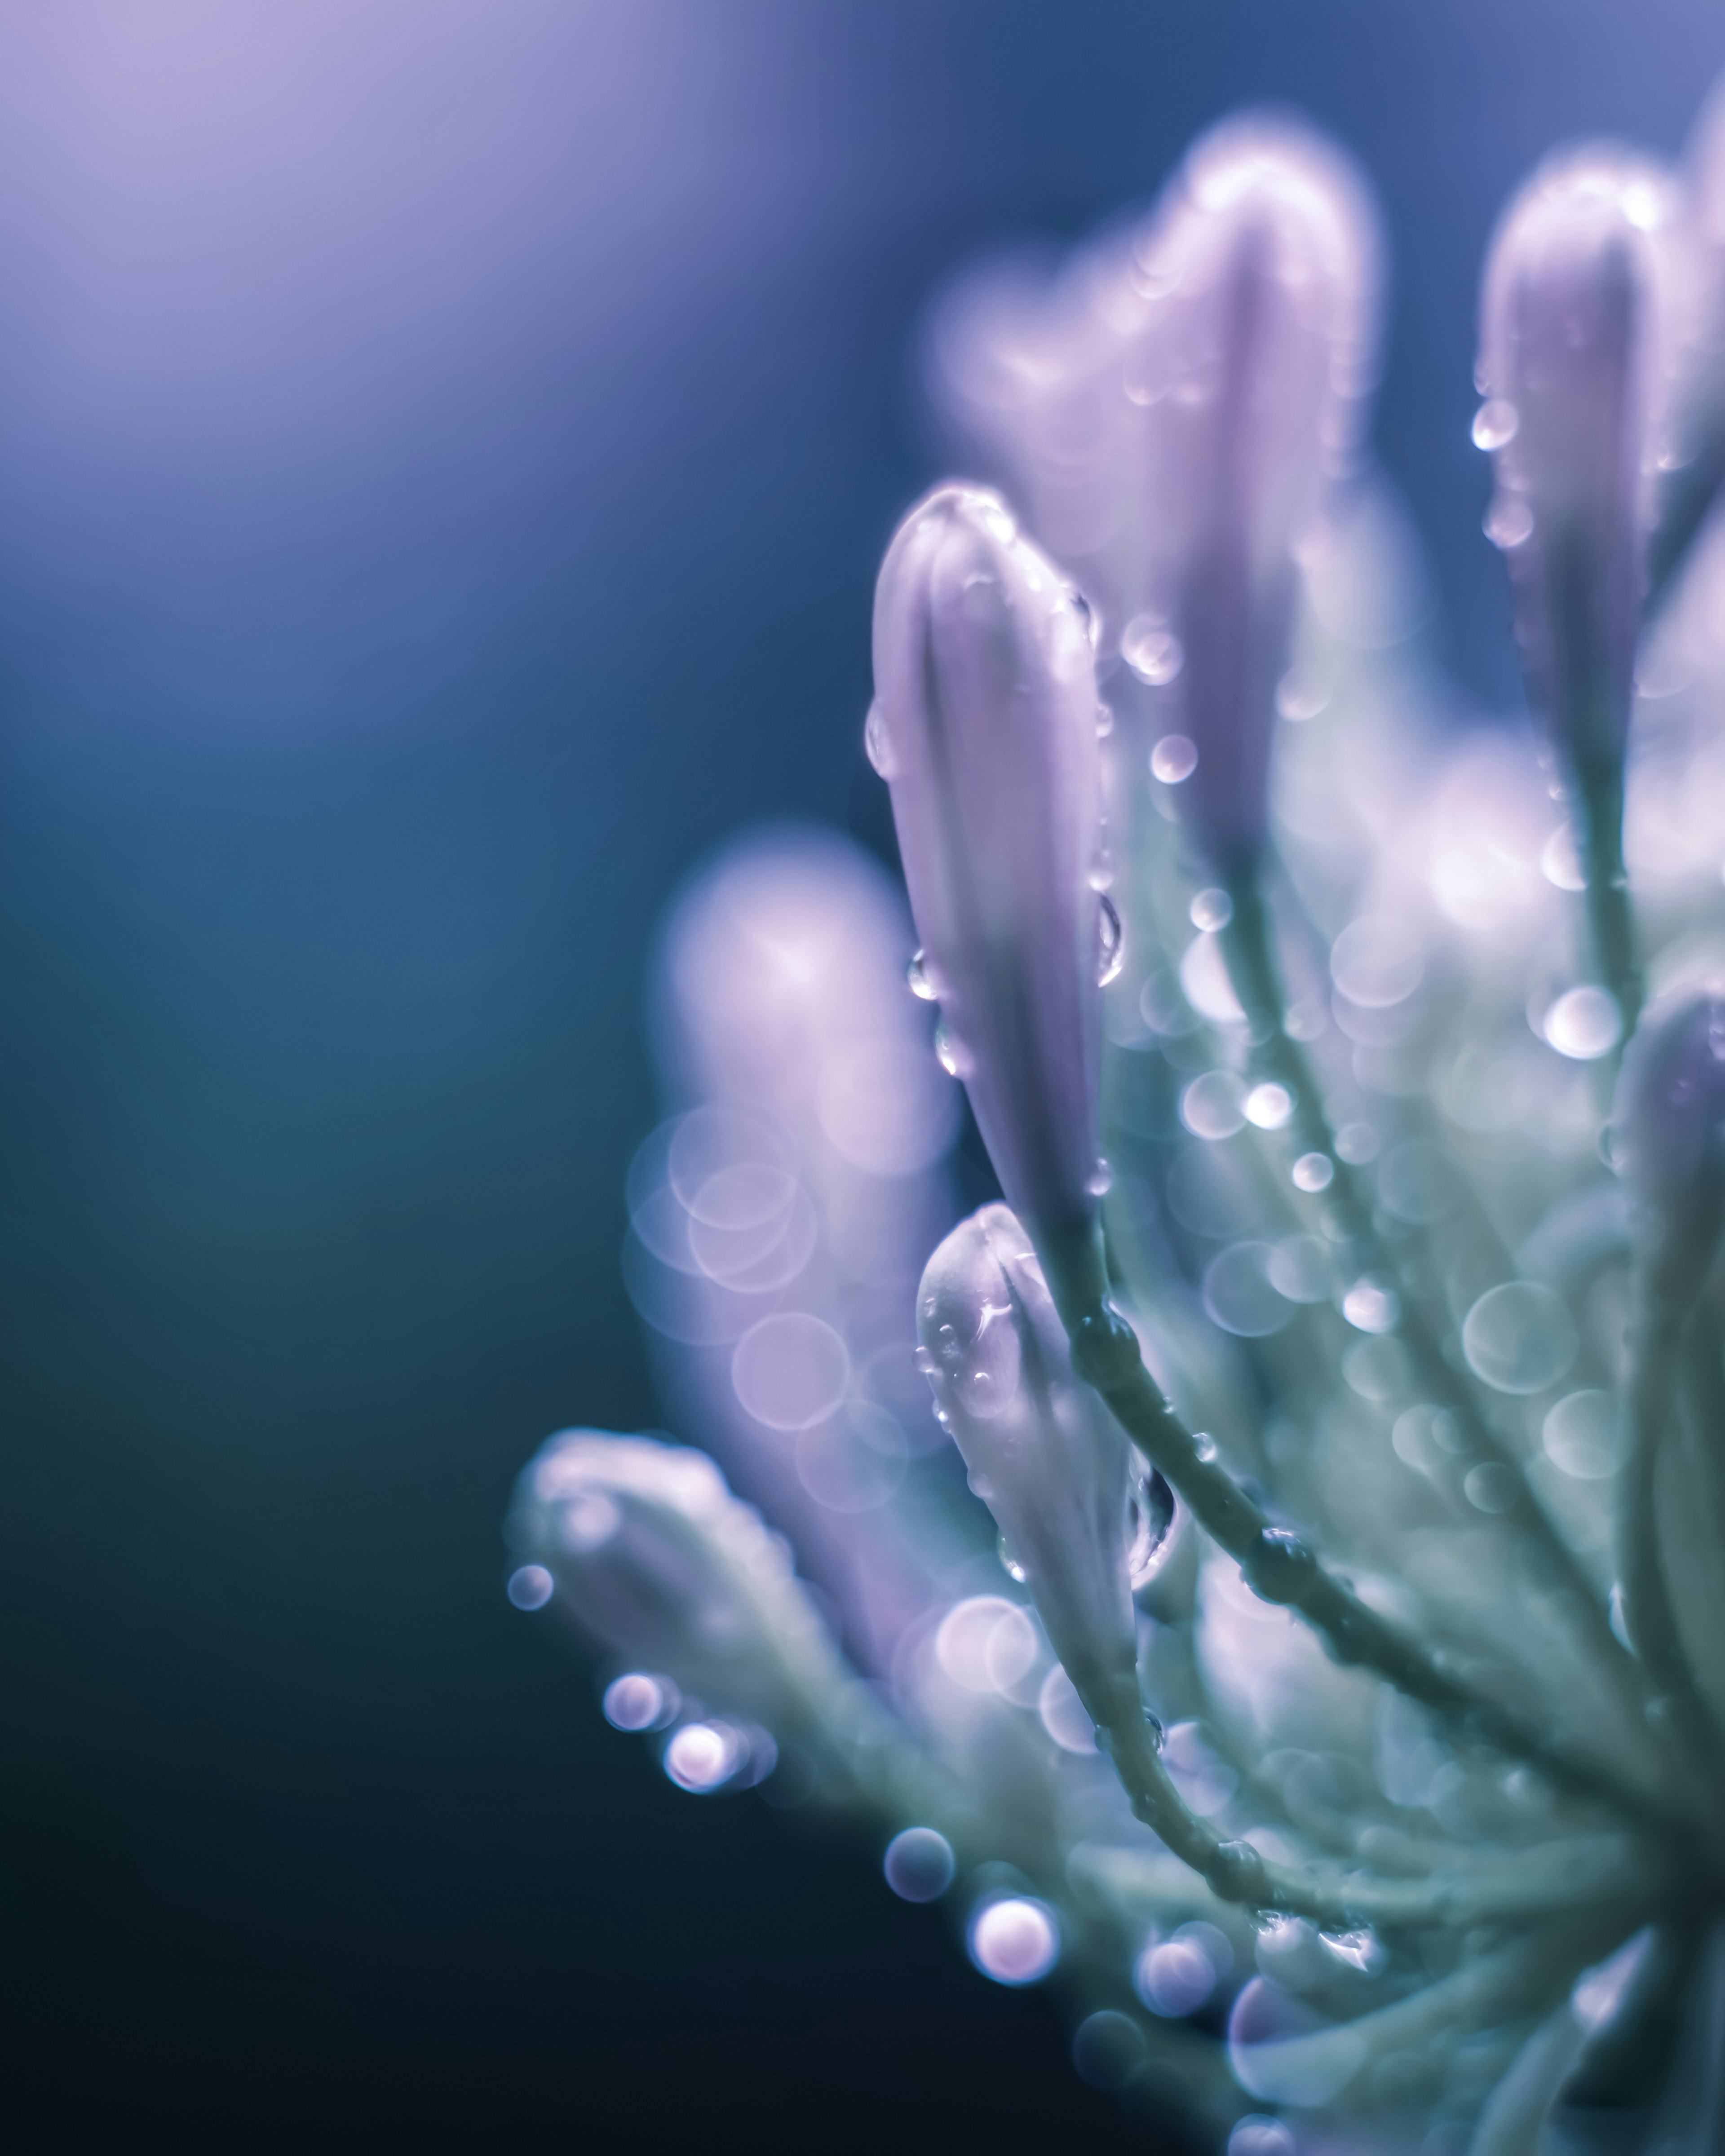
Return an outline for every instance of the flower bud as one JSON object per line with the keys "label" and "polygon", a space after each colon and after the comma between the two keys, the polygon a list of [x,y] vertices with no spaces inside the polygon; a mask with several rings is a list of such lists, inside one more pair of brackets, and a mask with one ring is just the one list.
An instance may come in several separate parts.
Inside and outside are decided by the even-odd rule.
{"label": "flower bud", "polygon": [[1725,77],[1716,83],[1696,121],[1685,154],[1685,177],[1689,204],[1686,247],[1672,246],[1668,370],[1671,410],[1668,438],[1661,448],[1649,566],[1650,602],[1654,603],[1702,527],[1725,481]]}
{"label": "flower bud", "polygon": [[1652,1267],[1658,1293],[1689,1301],[1698,1292],[1725,1227],[1725,995],[1703,991],[1669,998],[1644,1017],[1625,1053],[1616,1092],[1611,1138],[1612,1158],[1630,1199],[1632,1233]]}
{"label": "flower bud", "polygon": [[1089,1250],[1095,1240],[1101,964],[1118,921],[1087,880],[1099,843],[1100,785],[1094,665],[1084,622],[1063,579],[1018,531],[999,496],[983,490],[948,484],[911,511],[890,547],[879,580],[873,631],[876,701],[868,725],[871,756],[888,783],[911,907],[923,946],[922,976],[942,1004],[942,1060],[963,1079],[1001,1185],[1045,1250]]}
{"label": "flower bud", "polygon": [[552,1439],[523,1473],[511,1524],[511,1539],[552,1572],[561,1603],[588,1634],[639,1667],[664,1672],[711,1707],[752,1718],[780,1732],[809,1720],[809,1700],[845,1681],[845,1670],[815,1609],[793,1575],[788,1547],[730,1491],[714,1463],[700,1451],[649,1440],[576,1430]]}
{"label": "flower bud", "polygon": [[1529,693],[1562,747],[1582,772],[1612,775],[1622,767],[1646,577],[1647,542],[1666,408],[1671,272],[1680,202],[1672,182],[1657,165],[1612,145],[1561,151],[1541,166],[1512,202],[1491,243],[1483,284],[1478,384],[1486,399],[1475,424],[1475,439],[1494,452],[1497,490],[1486,528],[1506,556]]}
{"label": "flower bud", "polygon": [[1168,716],[1198,747],[1198,764],[1186,790],[1200,839],[1224,869],[1248,866],[1263,844],[1276,685],[1288,665],[1297,586],[1296,551],[1315,526],[1330,481],[1357,460],[1374,372],[1379,256],[1371,205],[1355,170],[1331,145],[1296,121],[1250,113],[1222,123],[1193,147],[1133,251],[1132,278],[1152,302],[1126,361],[1127,382],[1147,403],[1145,491],[1149,549],[1142,617],[1124,635],[1122,655],[1142,680],[1171,684]]}
{"label": "flower bud", "polygon": [[965,1460],[972,1487],[987,1503],[1027,1584],[1051,1644],[1094,1721],[1111,1727],[1137,1710],[1133,1589],[1151,1577],[1170,1548],[1173,1499],[1163,1479],[1147,1467],[1098,1396],[1074,1377],[1066,1337],[1027,1235],[1006,1206],[990,1204],[953,1230],[929,1260],[917,1300],[921,1362],[934,1390],[938,1410]]}

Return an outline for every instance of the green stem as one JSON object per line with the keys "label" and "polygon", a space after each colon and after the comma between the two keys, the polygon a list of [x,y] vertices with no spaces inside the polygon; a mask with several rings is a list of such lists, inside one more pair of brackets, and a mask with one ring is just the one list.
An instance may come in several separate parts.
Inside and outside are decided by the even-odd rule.
{"label": "green stem", "polygon": [[1099,1252],[1069,1265],[1079,1251],[1050,1245],[1042,1255],[1051,1291],[1071,1342],[1075,1370],[1099,1392],[1132,1440],[1171,1483],[1204,1531],[1238,1563],[1252,1589],[1264,1600],[1295,1609],[1324,1636],[1339,1662],[1370,1667],[1412,1698],[1440,1712],[1471,1719],[1479,1735],[1501,1752],[1530,1763],[1571,1794],[1612,1806],[1630,1821],[1686,1835],[1685,1816],[1604,1763],[1537,1734],[1511,1709],[1476,1692],[1440,1666],[1422,1645],[1356,1597],[1293,1535],[1274,1526],[1260,1508],[1218,1465],[1200,1456],[1193,1436],[1170,1409],[1145,1368],[1132,1327],[1106,1306]]}
{"label": "green stem", "polygon": [[1623,851],[1624,778],[1622,762],[1592,757],[1574,762],[1579,849],[1585,886],[1586,909],[1598,974],[1618,1004],[1622,1024],[1620,1041],[1626,1041],[1635,1027],[1645,999],[1645,987],[1636,953],[1636,942]]}
{"label": "green stem", "polygon": [[1370,1195],[1355,1171],[1337,1155],[1315,1069],[1285,1028],[1283,991],[1270,943],[1268,915],[1255,873],[1245,871],[1230,880],[1233,918],[1223,932],[1230,974],[1252,1036],[1255,1068],[1284,1085],[1294,1100],[1291,1128],[1301,1152],[1321,1153],[1332,1167],[1332,1199],[1343,1229],[1363,1270],[1386,1274],[1397,1282],[1399,1306],[1394,1332],[1410,1357],[1422,1389],[1461,1422],[1473,1449],[1510,1474],[1515,1501],[1508,1517],[1512,1524],[1533,1537],[1581,1611],[1590,1645],[1621,1695],[1640,1707],[1639,1686],[1633,1661],[1615,1635],[1595,1584],[1529,1486],[1520,1459],[1493,1431],[1452,1366],[1376,1229]]}
{"label": "green stem", "polygon": [[1630,1633],[1671,1717],[1673,1735],[1693,1768],[1716,1785],[1725,1775],[1725,1753],[1684,1649],[1661,1558],[1656,1495],[1658,1461],[1674,1410],[1683,1316],[1661,1307],[1644,1278],[1639,1284],[1629,1396],[1631,1450],[1622,1489],[1621,1565]]}

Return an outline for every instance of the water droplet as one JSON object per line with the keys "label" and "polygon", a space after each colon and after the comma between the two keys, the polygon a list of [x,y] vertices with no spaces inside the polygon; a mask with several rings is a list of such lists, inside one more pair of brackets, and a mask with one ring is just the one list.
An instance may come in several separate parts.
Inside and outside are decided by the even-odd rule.
{"label": "water droplet", "polygon": [[1164,737],[1156,743],[1151,753],[1150,762],[1153,775],[1165,784],[1178,785],[1190,777],[1198,762],[1198,752],[1194,744],[1185,735],[1173,734]]}
{"label": "water droplet", "polygon": [[1336,1133],[1335,1149],[1338,1158],[1350,1165],[1364,1165],[1375,1158],[1379,1149],[1378,1132],[1370,1123],[1361,1120],[1354,1120],[1343,1125]]}
{"label": "water droplet", "polygon": [[1204,932],[1218,932],[1231,921],[1234,910],[1231,898],[1226,891],[1219,887],[1208,887],[1197,893],[1190,901],[1189,916],[1194,926]]}
{"label": "water droplet", "polygon": [[961,1079],[966,1075],[967,1065],[960,1046],[943,1020],[937,1024],[934,1034],[934,1046],[937,1057],[943,1069],[952,1076]]}
{"label": "water droplet", "polygon": [[1272,1275],[1273,1245],[1258,1241],[1243,1241],[1230,1246],[1211,1260],[1202,1277],[1201,1299],[1206,1312],[1215,1324],[1231,1334],[1247,1338],[1265,1337],[1281,1329],[1293,1315],[1294,1306],[1276,1289]]}
{"label": "water droplet", "polygon": [[883,716],[878,701],[870,705],[864,730],[864,745],[868,759],[877,774],[888,781],[896,775],[896,767]]}
{"label": "water droplet", "polygon": [[1544,1452],[1563,1473],[1579,1480],[1604,1480],[1617,1471],[1627,1456],[1627,1426],[1611,1394],[1591,1389],[1571,1394],[1558,1402],[1545,1418],[1542,1434]]}
{"label": "water droplet", "polygon": [[1501,494],[1495,496],[1482,524],[1486,535],[1500,550],[1509,551],[1524,543],[1532,535],[1535,526],[1532,508],[1519,495]]}
{"label": "water droplet", "polygon": [[1471,439],[1481,450],[1491,451],[1505,445],[1513,439],[1519,422],[1516,408],[1507,400],[1493,397],[1484,403],[1476,412],[1471,425]]}
{"label": "water droplet", "polygon": [[1488,1515],[1500,1515],[1513,1510],[1517,1496],[1515,1474],[1507,1466],[1497,1462],[1485,1462],[1473,1467],[1464,1478],[1463,1489],[1467,1501],[1477,1510]]}
{"label": "water droplet", "polygon": [[1066,586],[1066,597],[1081,623],[1091,650],[1096,649],[1100,634],[1100,619],[1085,593],[1075,584]]}
{"label": "water droplet", "polygon": [[1294,1163],[1291,1173],[1296,1187],[1307,1193],[1317,1193],[1327,1188],[1333,1179],[1334,1168],[1327,1156],[1320,1152],[1311,1152],[1301,1156]]}
{"label": "water droplet", "polygon": [[1098,986],[1107,987],[1119,976],[1124,963],[1124,942],[1121,917],[1111,898],[1104,892],[1099,896]]}
{"label": "water droplet", "polygon": [[983,1974],[1004,1984],[1016,1987],[1035,1983],[1051,1971],[1059,1958],[1060,1939],[1053,1912],[1043,1902],[1026,1897],[1009,1897],[987,1902],[971,1920],[968,1942],[971,1958]]}
{"label": "water droplet", "polygon": [[1185,1087],[1179,1101],[1180,1119],[1194,1136],[1214,1143],[1230,1137],[1245,1127],[1244,1086],[1234,1071],[1215,1069],[1194,1079]]}
{"label": "water droplet", "polygon": [[1207,1432],[1201,1431],[1194,1434],[1194,1447],[1197,1456],[1201,1462],[1208,1463],[1215,1460],[1218,1452],[1217,1444],[1213,1435]]}
{"label": "water droplet", "polygon": [[1596,986],[1586,985],[1571,989],[1556,999],[1547,1012],[1543,1028],[1545,1039],[1555,1050],[1573,1060],[1593,1060],[1608,1054],[1617,1044],[1622,1033],[1621,1014],[1615,1000],[1608,991]]}
{"label": "water droplet", "polygon": [[[1157,1574],[1168,1553],[1168,1536],[1174,1517],[1174,1499],[1171,1487],[1158,1471],[1153,1470],[1135,1478],[1128,1507],[1127,1574],[1133,1592],[1142,1589]],[[1161,1730],[1151,1717],[1158,1740]]]}
{"label": "water droplet", "polygon": [[1099,1158],[1086,1184],[1089,1195],[1099,1199],[1105,1196],[1112,1187],[1113,1172],[1111,1164],[1104,1158]]}
{"label": "water droplet", "polygon": [[1290,1121],[1296,1103],[1290,1090],[1279,1083],[1268,1082],[1255,1086],[1248,1093],[1244,1105],[1246,1119],[1255,1127],[1269,1130],[1281,1129]]}
{"label": "water droplet", "polygon": [[914,1358],[916,1367],[924,1376],[932,1377],[937,1372],[939,1365],[932,1351],[925,1346],[920,1344],[915,1351]]}
{"label": "water droplet", "polygon": [[1061,1749],[1078,1756],[1092,1756],[1097,1752],[1095,1727],[1064,1667],[1057,1662],[1049,1671],[1042,1685],[1037,1703],[1038,1715],[1047,1734]]}
{"label": "water droplet", "polygon": [[1347,1321],[1358,1330],[1370,1333],[1383,1333],[1394,1330],[1399,1315],[1399,1300],[1393,1290],[1381,1281],[1367,1276],[1356,1281],[1343,1297],[1342,1312]]}
{"label": "water droplet", "polygon": [[1284,674],[1278,684],[1275,697],[1277,713],[1286,721],[1301,723],[1316,716],[1326,709],[1330,701],[1330,690],[1315,677],[1295,669]]}
{"label": "water droplet", "polygon": [[1576,1331],[1566,1306],[1550,1288],[1534,1281],[1512,1281],[1487,1291],[1471,1308],[1462,1327],[1462,1351],[1471,1370],[1492,1389],[1512,1394],[1533,1394],[1558,1382],[1573,1364],[1578,1348]]}
{"label": "water droplet", "polygon": [[1134,1987],[1140,1999],[1154,2013],[1166,2019],[1183,2018],[1199,2010],[1209,2000],[1220,1978],[1232,1962],[1231,1951],[1220,1969],[1201,1938],[1189,1935],[1199,1932],[1214,1932],[1218,1938],[1224,1938],[1217,1927],[1189,1925],[1168,1940],[1146,1948],[1134,1969]]}
{"label": "water droplet", "polygon": [[940,1832],[927,1827],[909,1827],[894,1836],[883,1856],[883,1873],[891,1890],[901,1898],[912,1902],[927,1902],[938,1898],[951,1883],[956,1871],[956,1860],[951,1845]]}
{"label": "water droplet", "polygon": [[1106,704],[1098,704],[1095,722],[1098,738],[1105,738],[1112,732],[1115,724],[1115,714]]}
{"label": "water droplet", "polygon": [[1367,1975],[1375,1975],[1384,1965],[1388,1957],[1381,1942],[1369,1925],[1340,1932],[1319,1932],[1320,1943],[1335,1959]]}
{"label": "water droplet", "polygon": [[1585,889],[1585,877],[1580,864],[1574,833],[1566,823],[1553,833],[1541,852],[1540,863],[1543,874],[1555,888],[1576,893]]}
{"label": "water droplet", "polygon": [[1391,915],[1363,915],[1343,928],[1331,947],[1331,974],[1339,992],[1352,1003],[1368,1009],[1388,1009],[1405,999],[1419,984],[1425,972],[1425,956],[1420,939],[1409,926]]}
{"label": "water droplet", "polygon": [[1121,639],[1121,652],[1127,665],[1141,681],[1153,686],[1164,685],[1177,678],[1183,665],[1183,650],[1179,640],[1151,617],[1141,614],[1130,620]]}
{"label": "water droplet", "polygon": [[721,1723],[692,1722],[677,1729],[666,1747],[661,1763],[667,1776],[685,1791],[703,1794],[718,1789],[737,1772],[747,1758],[748,1750],[739,1732]]}
{"label": "water droplet", "polygon": [[906,967],[906,982],[913,995],[923,1001],[936,1001],[939,992],[936,986],[924,951],[918,948]]}
{"label": "water droplet", "polygon": [[1099,846],[1092,857],[1087,874],[1087,880],[1091,888],[1099,892],[1110,889],[1114,880],[1116,871],[1113,856],[1106,846]]}
{"label": "water droplet", "polygon": [[613,1727],[623,1732],[637,1732],[662,1727],[674,1717],[680,1702],[676,1686],[669,1680],[637,1671],[618,1676],[608,1686],[603,1697],[602,1711]]}
{"label": "water droplet", "polygon": [[506,1589],[509,1601],[518,1609],[531,1613],[544,1607],[552,1599],[555,1584],[552,1575],[547,1568],[539,1564],[529,1564],[519,1568],[510,1575]]}
{"label": "water droplet", "polygon": [[1011,1550],[1004,1535],[1001,1534],[997,1540],[997,1557],[1004,1570],[1016,1582],[1022,1584],[1027,1581],[1029,1576],[1027,1568]]}

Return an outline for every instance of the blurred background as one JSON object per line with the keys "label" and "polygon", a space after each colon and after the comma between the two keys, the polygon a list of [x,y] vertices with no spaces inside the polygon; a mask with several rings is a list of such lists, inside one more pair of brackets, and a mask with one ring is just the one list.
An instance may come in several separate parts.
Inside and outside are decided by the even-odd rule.
{"label": "blurred background", "polygon": [[906,2144],[1045,2128],[1124,2147],[1111,2101],[1076,2083],[1051,2009],[971,1972],[935,1912],[893,1901],[866,1851],[819,1837],[747,1797],[693,1800],[598,1717],[588,1674],[557,1630],[509,1607],[498,1527],[516,1470],[551,1430],[655,1420],[639,1330],[618,1276],[625,1163],[655,1117],[638,993],[657,912],[691,860],[745,819],[796,810],[878,836],[883,803],[860,754],[873,570],[901,506],[937,472],[915,389],[915,325],[931,287],[979,244],[1024,234],[1073,234],[1155,188],[1194,132],[1242,99],[1296,100],[1358,155],[1383,194],[1397,264],[1379,445],[1430,545],[1460,701],[1491,713],[1517,701],[1499,564],[1479,531],[1487,473],[1469,443],[1475,279],[1497,205],[1554,138],[1608,131],[1674,151],[1725,48],[1715,0],[60,0],[0,11],[0,1611],[8,1952],[0,2138],[17,2148],[89,2148],[119,2132],[196,2147],[448,2145],[892,2133]]}

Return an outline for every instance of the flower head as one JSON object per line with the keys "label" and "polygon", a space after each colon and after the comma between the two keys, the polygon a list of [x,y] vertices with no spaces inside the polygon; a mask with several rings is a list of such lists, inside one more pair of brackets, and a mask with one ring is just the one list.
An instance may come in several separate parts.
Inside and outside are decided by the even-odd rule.
{"label": "flower head", "polygon": [[1659,449],[1665,418],[1679,198],[1670,177],[1645,158],[1608,144],[1558,153],[1540,167],[1512,201],[1493,236],[1484,277],[1478,383],[1486,400],[1475,424],[1475,439],[1494,451],[1497,490],[1486,529],[1507,557],[1529,690],[1563,747],[1583,770],[1612,771],[1620,767],[1627,732]]}
{"label": "flower head", "polygon": [[1075,1378],[1064,1331],[1028,1236],[1008,1208],[993,1204],[959,1225],[930,1258],[917,1301],[922,1360],[941,1413],[967,1464],[972,1486],[988,1505],[1025,1578],[1051,1643],[1094,1720],[1111,1726],[1135,1704],[1137,1644],[1132,1595],[1168,1549],[1173,1500],[1162,1478],[1147,1469],[1099,1397]]}
{"label": "flower head", "polygon": [[511,1537],[552,1572],[562,1604],[591,1636],[639,1667],[663,1671],[712,1707],[753,1717],[778,1732],[809,1721],[810,1701],[843,1681],[842,1664],[813,1604],[794,1577],[787,1546],[731,1492],[714,1463],[700,1451],[648,1439],[573,1430],[551,1440],[522,1474]]}
{"label": "flower head", "polygon": [[1126,357],[1127,386],[1145,403],[1143,487],[1147,546],[1139,624],[1127,626],[1122,655],[1144,680],[1170,682],[1199,762],[1188,790],[1201,839],[1224,867],[1249,864],[1263,843],[1276,685],[1288,663],[1297,587],[1296,552],[1317,521],[1329,482],[1356,462],[1374,374],[1379,275],[1374,221],[1363,182],[1341,152],[1299,122],[1249,113],[1224,122],[1194,145],[1132,250],[1131,277],[1148,303]]}
{"label": "flower head", "polygon": [[1087,1248],[1094,1239],[1098,1121],[1099,973],[1111,911],[1088,880],[1099,839],[1100,784],[1094,666],[1084,619],[1065,582],[1024,538],[994,493],[949,484],[913,508],[891,545],[879,578],[873,634],[876,700],[870,721],[870,753],[888,783],[911,907],[923,945],[922,978],[942,1004],[942,1059],[964,1081],[1002,1187],[1043,1248]]}

